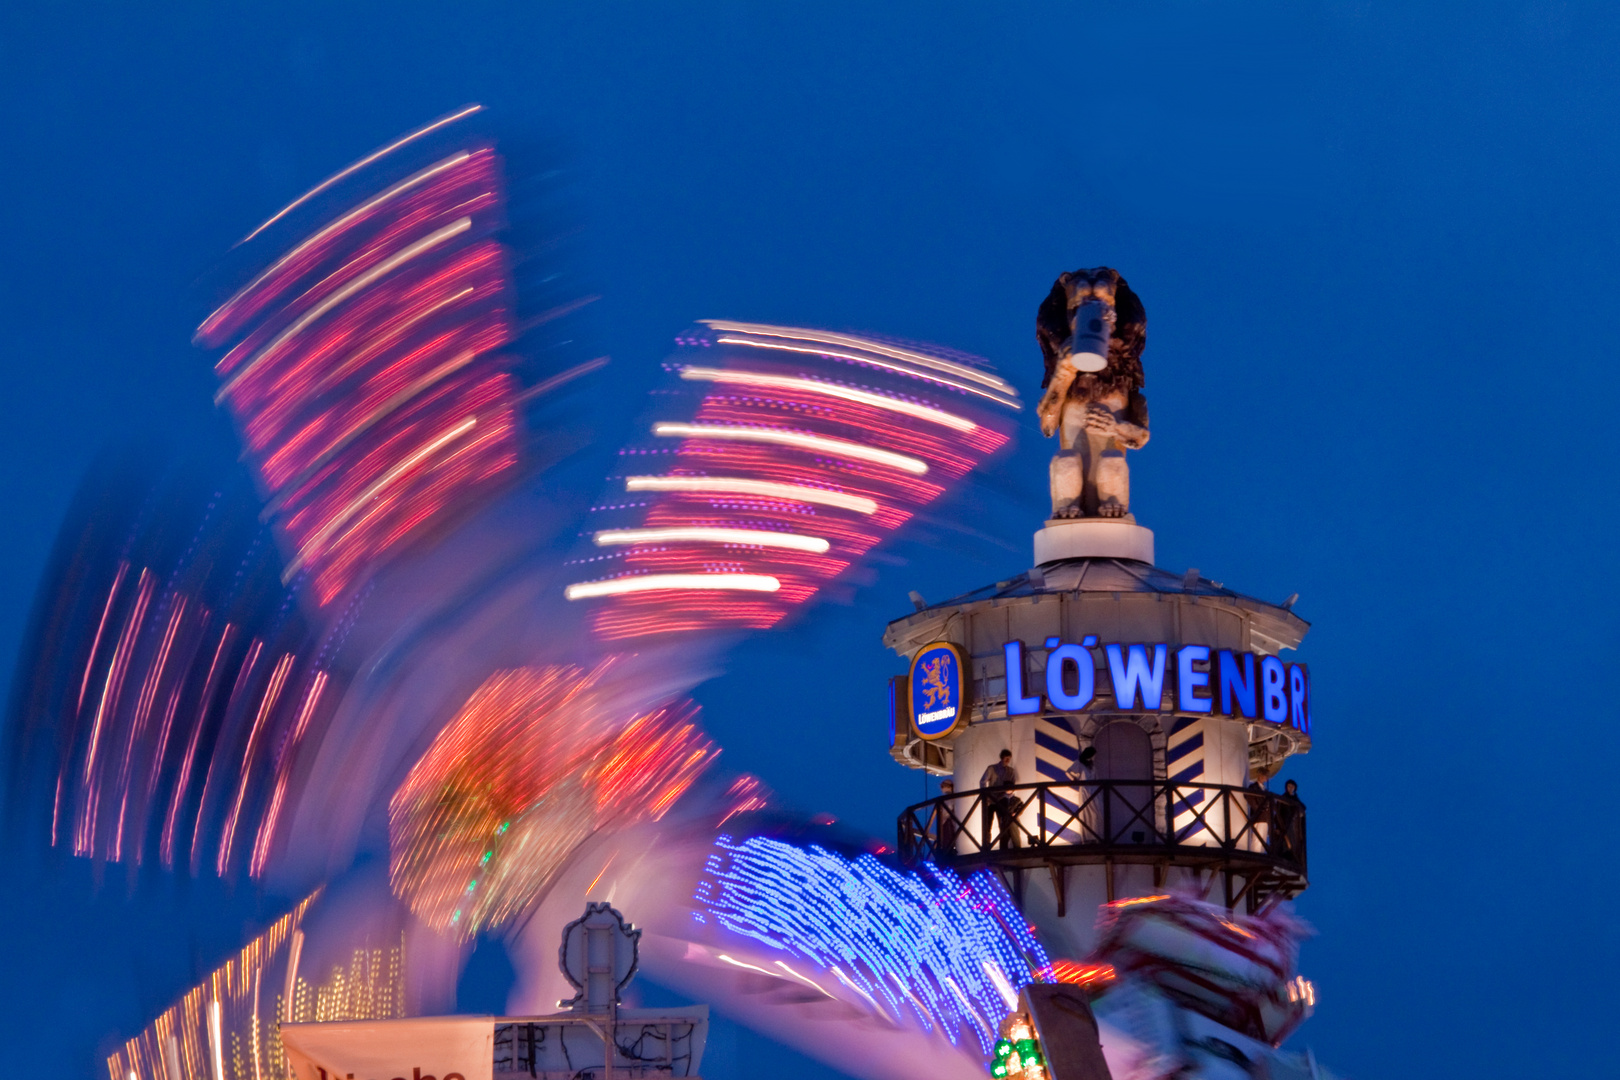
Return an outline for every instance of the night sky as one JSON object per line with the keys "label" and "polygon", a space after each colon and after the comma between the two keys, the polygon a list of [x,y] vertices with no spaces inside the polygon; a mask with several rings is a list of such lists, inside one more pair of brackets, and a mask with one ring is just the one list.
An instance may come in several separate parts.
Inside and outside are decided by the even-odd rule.
{"label": "night sky", "polygon": [[[1315,750],[1287,767],[1310,808],[1312,886],[1298,907],[1321,931],[1303,958],[1322,1005],[1293,1042],[1349,1077],[1510,1077],[1620,1073],[1610,1008],[1619,949],[1608,827],[1620,737],[1614,700],[1616,608],[1605,590],[1617,521],[1613,412],[1620,359],[1620,9],[1565,3],[1420,5],[1336,0],[1269,4],[855,5],[7,5],[0,17],[0,101],[8,160],[0,188],[0,658],[16,655],[39,576],[70,497],[96,454],[122,438],[157,435],[179,453],[228,463],[239,445],[212,399],[211,358],[188,343],[208,297],[199,285],[246,230],[329,173],[400,133],[473,100],[488,105],[494,132],[551,148],[581,222],[576,271],[597,293],[592,346],[630,373],[647,370],[692,319],[711,317],[873,330],[987,355],[1033,402],[1041,373],[1032,316],[1059,270],[1118,266],[1147,304],[1153,443],[1133,457],[1133,510],[1157,534],[1159,562],[1275,602],[1297,590],[1315,688]],[[786,803],[885,837],[924,784],[887,757],[885,679],[902,665],[878,640],[913,588],[934,602],[1024,570],[1044,507],[1046,446],[1027,411],[1018,447],[885,548],[854,589],[741,646],[699,695],[728,767],[758,773]],[[8,1076],[103,1078],[103,1057],[283,909],[286,897],[41,860],[8,841],[0,884],[0,1043]],[[833,1075],[744,1031],[721,1025],[703,1072],[712,1079]],[[509,967],[486,944],[463,978],[463,1009],[500,1009]],[[604,412],[641,404],[603,394]]]}

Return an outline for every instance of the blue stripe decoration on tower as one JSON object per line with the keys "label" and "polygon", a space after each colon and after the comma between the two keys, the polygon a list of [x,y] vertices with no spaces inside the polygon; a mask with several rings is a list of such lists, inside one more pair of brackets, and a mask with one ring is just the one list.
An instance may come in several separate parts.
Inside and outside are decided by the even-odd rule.
{"label": "blue stripe decoration on tower", "polygon": [[[1036,768],[1041,781],[1062,782],[1071,780],[1069,772],[1077,763],[1079,750],[1076,738],[1065,721],[1041,715],[1035,722],[1034,737],[1036,753]],[[1062,790],[1055,791],[1048,789],[1040,828],[1056,843],[1082,843],[1087,841],[1076,817],[1079,803],[1063,796]],[[1084,793],[1076,789],[1067,793],[1084,799]]]}
{"label": "blue stripe decoration on tower", "polygon": [[[1195,783],[1205,770],[1205,756],[1204,733],[1201,720],[1189,716],[1176,719],[1169,736],[1165,754],[1166,772],[1173,784]],[[1205,801],[1205,791],[1193,791],[1173,804],[1173,831],[1177,843],[1204,843],[1213,844],[1217,842],[1197,816],[1198,809]],[[1198,840],[1191,839],[1201,832],[1206,835]]]}

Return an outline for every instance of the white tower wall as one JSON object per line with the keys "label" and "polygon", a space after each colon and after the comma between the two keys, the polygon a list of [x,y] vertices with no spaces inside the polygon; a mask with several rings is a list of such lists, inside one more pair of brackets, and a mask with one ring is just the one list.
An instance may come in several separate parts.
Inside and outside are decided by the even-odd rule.
{"label": "white tower wall", "polygon": [[[1130,551],[1100,549],[1129,540],[1151,551],[1151,533],[1137,525],[1053,523],[1038,536],[1038,552],[1059,556],[1025,575],[894,622],[885,639],[907,658],[931,641],[951,641],[965,653],[966,722],[941,742],[958,792],[957,855],[982,865],[983,813],[969,809],[983,773],[1008,748],[1021,784],[1045,783],[1046,821],[1040,799],[1031,797],[1019,811],[1020,834],[1046,838],[1052,858],[1029,851],[1014,871],[998,850],[992,858],[1020,894],[1023,910],[1058,955],[1083,956],[1092,948],[1098,907],[1106,902],[1179,888],[1231,903],[1246,881],[1216,869],[1229,855],[1196,856],[1190,849],[1214,849],[1231,836],[1237,849],[1267,857],[1264,823],[1250,826],[1250,753],[1271,773],[1282,755],[1309,748],[1308,733],[1244,719],[1182,711],[1172,692],[1159,702],[1115,702],[1105,645],[1137,643],[1176,650],[1188,643],[1264,656],[1297,646],[1308,626],[1286,609],[1231,592],[1191,571],[1177,576],[1155,568]],[[1037,714],[1009,716],[1005,645],[1023,643],[1023,695],[1043,696],[1050,638],[1084,646],[1092,661],[1096,695],[1080,713],[1054,712],[1047,693]],[[1086,798],[1069,784],[1080,753],[1090,746],[1099,752],[1086,779],[1144,783],[1139,794],[1118,786],[1077,813]],[[1162,853],[1168,845],[1181,853],[1168,859]],[[1167,793],[1165,783],[1190,786]]]}

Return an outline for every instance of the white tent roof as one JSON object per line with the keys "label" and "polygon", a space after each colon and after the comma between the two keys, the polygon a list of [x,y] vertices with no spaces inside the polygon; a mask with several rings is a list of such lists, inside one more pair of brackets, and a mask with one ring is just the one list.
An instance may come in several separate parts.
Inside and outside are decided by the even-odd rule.
{"label": "white tent roof", "polygon": [[295,1080],[449,1080],[492,1080],[494,1016],[432,1016],[414,1019],[288,1024],[281,1026],[282,1040]]}

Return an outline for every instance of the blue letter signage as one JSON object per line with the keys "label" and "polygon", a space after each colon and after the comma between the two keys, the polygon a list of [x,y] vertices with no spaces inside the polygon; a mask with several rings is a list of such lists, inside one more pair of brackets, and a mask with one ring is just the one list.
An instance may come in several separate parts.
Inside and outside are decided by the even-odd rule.
{"label": "blue letter signage", "polygon": [[[1096,635],[1088,635],[1080,645],[1060,643],[1060,639],[1055,637],[1048,638],[1045,643],[1049,651],[1046,669],[1047,697],[1053,708],[1065,711],[1083,711],[1094,698],[1095,684],[1095,665],[1086,649],[1097,644]],[[1070,695],[1065,686],[1065,663],[1071,664],[1075,672],[1076,691]]]}
{"label": "blue letter signage", "polygon": [[[1087,634],[1077,644],[1052,637],[1045,639],[1044,670],[1030,671],[1024,642],[1015,639],[1004,643],[1007,716],[1035,715],[1046,709],[1055,712],[1174,712],[1266,721],[1310,734],[1312,715],[1311,686],[1307,667],[1275,657],[1191,643],[1172,648],[1168,643],[1099,643],[1096,635]],[[921,649],[913,659],[908,684],[911,727],[925,740],[951,735],[964,717],[971,680],[961,648],[949,642],[934,642]]]}
{"label": "blue letter signage", "polygon": [[[1187,643],[1173,650],[1168,643],[1099,644],[1096,635],[1085,635],[1078,644],[1047,637],[1044,680],[1027,673],[1024,642],[1016,640],[1005,642],[1008,716],[1036,714],[1044,707],[1056,712],[1115,711],[1171,711],[1267,721],[1310,733],[1311,705],[1309,673],[1304,665],[1284,662],[1281,658]],[[1099,671],[1107,671],[1108,690],[1104,692]]]}
{"label": "blue letter signage", "polygon": [[1194,691],[1209,688],[1210,677],[1207,671],[1199,672],[1194,667],[1195,663],[1208,663],[1210,656],[1210,647],[1202,645],[1187,645],[1178,650],[1177,661],[1178,709],[1183,712],[1208,713],[1213,710],[1213,702],[1210,698],[1197,696]]}
{"label": "blue letter signage", "polygon": [[1007,708],[1009,715],[1021,715],[1037,713],[1041,707],[1041,698],[1039,693],[1031,695],[1026,694],[1024,686],[1025,675],[1023,645],[1021,641],[1008,641],[1004,649],[1006,666]]}
{"label": "blue letter signage", "polygon": [[965,711],[965,686],[963,657],[958,647],[950,642],[934,642],[921,649],[913,659],[909,679],[909,697],[912,727],[922,739],[938,739],[952,732]]}

